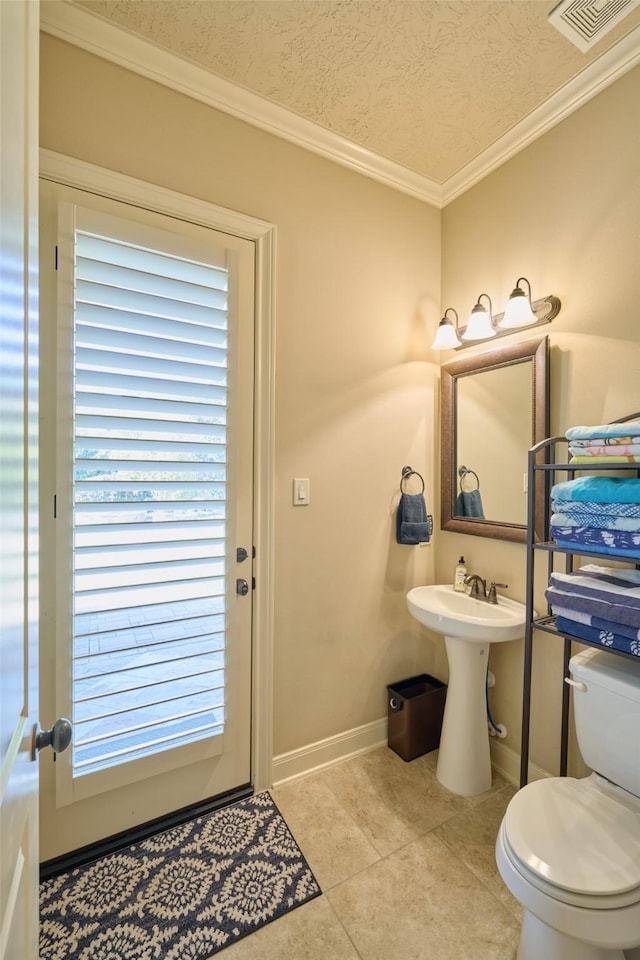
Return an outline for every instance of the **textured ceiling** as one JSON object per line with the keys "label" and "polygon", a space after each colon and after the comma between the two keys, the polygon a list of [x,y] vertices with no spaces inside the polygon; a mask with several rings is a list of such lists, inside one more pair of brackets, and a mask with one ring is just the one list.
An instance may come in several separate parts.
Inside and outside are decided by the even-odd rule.
{"label": "textured ceiling", "polygon": [[547,22],[556,0],[326,0],[74,0],[78,5],[145,39],[200,66],[436,183],[443,183],[476,158],[640,24],[639,7],[584,55]]}

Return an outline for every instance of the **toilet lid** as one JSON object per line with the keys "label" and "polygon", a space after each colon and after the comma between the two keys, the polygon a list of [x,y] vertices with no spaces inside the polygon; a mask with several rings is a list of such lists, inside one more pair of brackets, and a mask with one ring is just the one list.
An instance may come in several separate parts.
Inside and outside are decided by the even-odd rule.
{"label": "toilet lid", "polygon": [[640,887],[640,809],[626,805],[596,787],[591,779],[553,778],[533,782],[519,791],[510,802],[505,815],[505,828],[511,850],[526,867],[555,887],[585,895],[615,895]]}

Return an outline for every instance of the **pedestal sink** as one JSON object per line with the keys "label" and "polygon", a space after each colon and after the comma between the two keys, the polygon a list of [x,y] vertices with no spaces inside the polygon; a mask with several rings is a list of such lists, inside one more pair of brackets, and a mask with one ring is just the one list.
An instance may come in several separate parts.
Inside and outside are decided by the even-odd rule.
{"label": "pedestal sink", "polygon": [[423,625],[444,636],[449,666],[449,681],[437,765],[437,779],[455,794],[470,796],[484,792],[491,787],[491,769],[485,687],[490,643],[510,641],[523,637],[526,612],[524,605],[500,595],[496,605],[472,598],[465,593],[455,592],[450,584],[419,586],[409,591],[406,598],[409,611]]}

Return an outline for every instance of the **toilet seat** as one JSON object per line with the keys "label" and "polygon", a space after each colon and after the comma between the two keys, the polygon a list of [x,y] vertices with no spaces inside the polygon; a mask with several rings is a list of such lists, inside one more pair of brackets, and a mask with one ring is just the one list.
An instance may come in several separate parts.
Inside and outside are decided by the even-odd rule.
{"label": "toilet seat", "polygon": [[503,835],[507,852],[514,865],[532,885],[551,898],[569,904],[596,909],[614,909],[640,902],[640,803],[625,793],[623,803],[615,796],[615,788],[608,792],[593,776],[585,779],[555,778],[536,781],[521,789],[512,799],[505,814]]}

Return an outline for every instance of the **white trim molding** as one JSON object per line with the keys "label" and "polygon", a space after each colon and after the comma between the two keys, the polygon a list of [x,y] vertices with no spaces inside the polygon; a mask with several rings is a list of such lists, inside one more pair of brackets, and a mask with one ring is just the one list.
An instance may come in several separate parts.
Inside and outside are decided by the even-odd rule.
{"label": "white trim molding", "polygon": [[640,63],[640,28],[639,26],[613,48],[603,55],[495,142],[443,184],[443,206],[445,206],[562,121],[634,67]]}
{"label": "white trim molding", "polygon": [[85,9],[71,5],[64,0],[50,0],[41,6],[41,29],[45,32],[241,120],[364,175],[436,206],[440,206],[441,188],[439,184],[354,142],[331,131],[168,51],[132,34]]}
{"label": "white trim molding", "polygon": [[[386,717],[280,755],[273,757],[273,786],[277,787],[286,782],[293,781],[387,745],[387,733],[388,721]],[[490,744],[492,768],[515,786],[519,785],[520,769],[520,755],[501,741],[492,739]],[[531,762],[529,766],[529,781],[536,780],[552,776],[549,772]]]}
{"label": "white trim molding", "polygon": [[273,242],[275,228],[273,224],[214,204],[189,195],[183,194],[74,158],[42,148],[40,152],[40,177],[72,187],[85,190],[171,216],[178,216],[190,222],[232,233],[245,239],[263,241],[266,236]]}
{"label": "white trim molding", "polygon": [[279,786],[285,782],[294,780],[386,745],[387,741],[387,718],[385,717],[295,750],[273,757],[273,786]]}
{"label": "white trim molding", "polygon": [[[520,781],[520,754],[508,746],[501,740],[490,738],[490,755],[493,769],[502,775],[511,783],[518,786]],[[543,768],[533,763],[529,763],[528,776],[528,782],[554,776]]]}
{"label": "white trim molding", "polygon": [[122,29],[87,10],[63,0],[49,0],[41,6],[41,30],[277,136],[379,182],[440,208],[444,207],[618,79],[640,62],[640,27],[636,28],[499,139],[447,180],[441,183],[417,173],[223,78]]}
{"label": "white trim molding", "polygon": [[254,242],[256,250],[256,289],[255,330],[256,344],[255,377],[254,526],[256,552],[254,571],[257,587],[254,595],[252,709],[252,774],[255,791],[266,789],[272,782],[273,733],[273,568],[274,536],[273,531],[275,454],[274,435],[275,413],[275,243],[276,229],[273,224],[82,161],[43,149],[40,153],[40,177],[55,182],[232,234]]}

